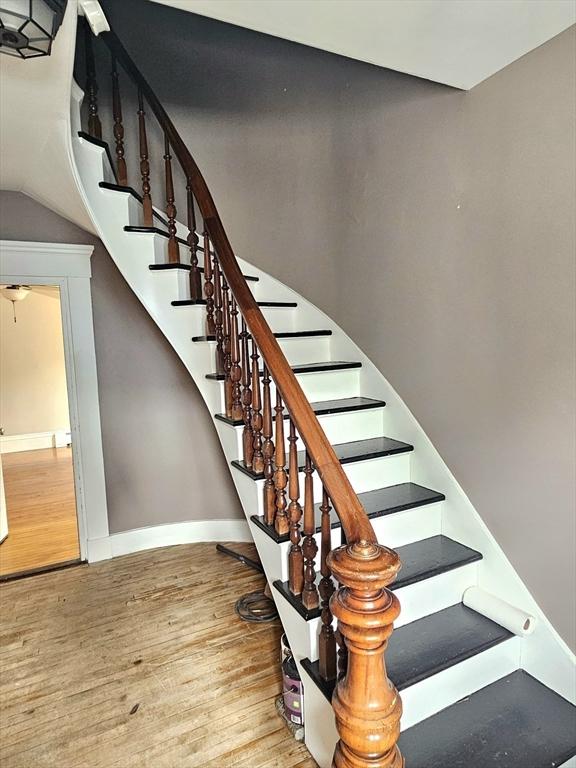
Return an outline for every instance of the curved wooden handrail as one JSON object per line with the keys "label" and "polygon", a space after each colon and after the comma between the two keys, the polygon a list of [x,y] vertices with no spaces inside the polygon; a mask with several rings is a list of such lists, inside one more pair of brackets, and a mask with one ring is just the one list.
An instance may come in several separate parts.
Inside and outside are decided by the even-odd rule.
{"label": "curved wooden handrail", "polygon": [[[315,583],[315,560],[317,549],[315,538],[313,471],[317,471],[323,486],[321,567],[322,627],[320,646],[329,649],[323,661],[327,679],[335,680],[335,637],[331,627],[333,614],[338,620],[339,649],[345,666],[336,683],[332,702],[340,738],[333,757],[334,768],[402,768],[404,763],[397,746],[402,705],[398,693],[387,678],[384,654],[399,608],[398,599],[386,588],[395,578],[400,566],[397,554],[378,543],[372,525],[317,418],[244,278],[205,180],[185,144],[162,105],[114,32],[101,34],[114,59],[120,62],[137,87],[144,217],[152,224],[148,153],[144,121],[143,98],[147,102],[163,130],[166,183],[166,213],[168,221],[168,263],[179,263],[171,153],[176,157],[186,177],[191,274],[196,261],[195,200],[202,216],[204,227],[204,294],[206,298],[206,329],[216,340],[216,368],[225,372],[226,413],[231,418],[245,417],[240,401],[240,377],[248,391],[248,402],[252,403],[253,455],[245,454],[246,466],[265,473],[272,494],[265,492],[266,522],[282,535],[290,528],[289,586],[307,609],[319,607],[319,593]],[[300,542],[300,516],[296,430],[306,447],[303,537]],[[290,417],[290,523],[286,514],[286,488],[287,478],[283,423],[283,403]],[[330,552],[329,498],[341,522],[347,544]],[[116,75],[114,83],[116,140],[119,169],[124,156],[122,119]],[[249,363],[247,332],[242,343],[244,369],[239,366],[238,310],[253,339]],[[269,381],[276,384],[276,445],[271,442],[272,425]],[[261,354],[264,364],[264,409],[260,397],[258,359]],[[328,575],[330,571],[340,585],[335,591]],[[243,419],[250,443],[250,417]],[[201,283],[196,295],[191,282],[191,297],[201,297]],[[215,250],[212,264],[210,242]],[[271,457],[275,450],[275,471]],[[262,435],[266,444],[264,457]]]}
{"label": "curved wooden handrail", "polygon": [[336,510],[348,542],[363,541],[376,543],[376,537],[370,521],[322,428],[245,280],[225,231],[212,196],[202,174],[183,140],[149,84],[140,72],[115,33],[111,30],[101,36],[144,95],[166,136],[190,184],[226,279],[270,372]]}

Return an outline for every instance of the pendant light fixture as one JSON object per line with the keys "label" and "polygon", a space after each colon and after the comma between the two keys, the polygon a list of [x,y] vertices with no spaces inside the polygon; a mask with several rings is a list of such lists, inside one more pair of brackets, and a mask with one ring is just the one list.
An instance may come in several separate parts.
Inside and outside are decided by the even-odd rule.
{"label": "pendant light fixture", "polygon": [[52,43],[62,22],[68,0],[0,0],[0,52],[26,59],[50,54]]}
{"label": "pendant light fixture", "polygon": [[18,285],[7,285],[0,288],[0,293],[3,297],[12,302],[14,322],[16,322],[16,312],[15,307],[17,302],[24,300],[29,294],[31,290],[30,286]]}

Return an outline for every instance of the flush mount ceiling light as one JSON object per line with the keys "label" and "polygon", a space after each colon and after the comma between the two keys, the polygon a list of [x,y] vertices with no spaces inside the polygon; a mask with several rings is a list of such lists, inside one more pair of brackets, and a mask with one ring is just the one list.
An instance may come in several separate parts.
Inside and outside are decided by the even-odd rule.
{"label": "flush mount ceiling light", "polygon": [[63,18],[67,0],[0,0],[0,52],[22,58],[31,58],[50,54],[52,44]]}

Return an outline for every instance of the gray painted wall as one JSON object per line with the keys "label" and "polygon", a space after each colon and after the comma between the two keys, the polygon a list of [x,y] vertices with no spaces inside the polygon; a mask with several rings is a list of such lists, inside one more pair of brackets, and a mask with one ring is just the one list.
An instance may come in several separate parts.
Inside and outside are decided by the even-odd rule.
{"label": "gray painted wall", "polygon": [[574,603],[568,599],[575,581],[574,292],[574,190],[575,37],[573,28],[466,93],[139,0],[106,3],[114,26],[161,97],[205,173],[237,253],[284,280],[332,315],[371,357],[401,394],[558,630],[574,648],[576,641]]}
{"label": "gray painted wall", "polygon": [[[189,520],[228,519],[244,517],[208,412],[193,381],[177,356],[123,279],[100,241],[24,195],[0,191],[0,238],[47,242],[89,243],[96,246],[92,257],[92,296],[109,523],[111,533],[152,525]],[[218,482],[208,483],[207,478],[218,477]]]}

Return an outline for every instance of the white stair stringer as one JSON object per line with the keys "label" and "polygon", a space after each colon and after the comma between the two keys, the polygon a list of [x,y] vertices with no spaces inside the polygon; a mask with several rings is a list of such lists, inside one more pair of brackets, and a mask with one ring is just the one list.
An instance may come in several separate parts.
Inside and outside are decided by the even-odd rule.
{"label": "white stair stringer", "polygon": [[[357,492],[402,482],[413,482],[445,494],[447,500],[425,507],[408,510],[372,520],[380,542],[393,548],[442,534],[482,553],[482,560],[398,590],[404,609],[398,627],[457,603],[468,586],[477,585],[539,618],[534,634],[526,638],[513,638],[431,677],[403,693],[405,707],[403,729],[520,667],[569,700],[575,699],[572,684],[574,657],[552,627],[406,405],[358,346],[326,315],[300,295],[251,264],[239,259],[242,271],[260,279],[249,283],[257,300],[297,302],[297,308],[262,308],[273,331],[330,330],[331,336],[292,339],[281,344],[292,363],[337,360],[361,362],[362,368],[299,374],[298,379],[310,401],[360,396],[386,401],[386,407],[368,412],[333,414],[319,417],[333,444],[384,435],[413,445],[413,452],[343,465]],[[149,270],[149,265],[165,262],[166,240],[160,234],[124,232],[126,223],[138,223],[139,203],[130,195],[99,188],[99,182],[111,176],[105,150],[75,135],[71,144],[80,192],[97,231],[124,278],[174,348],[194,380],[212,416],[223,411],[223,383],[205,378],[213,367],[213,345],[207,342],[193,343],[190,338],[204,334],[205,306],[172,306],[171,301],[188,298],[188,273],[183,270]],[[305,621],[281,595],[273,595],[306,687],[306,743],[321,768],[329,765],[336,737],[330,705],[299,663],[303,658],[316,659],[319,621]],[[251,515],[261,512],[261,483],[231,467],[231,473],[269,582],[287,579],[288,543],[278,544],[251,521]],[[241,457],[241,429],[215,419],[215,426],[228,462]],[[73,88],[73,112],[79,108],[82,92]],[[333,544],[340,544],[340,529],[334,529]],[[320,486],[316,480],[316,501]]]}

